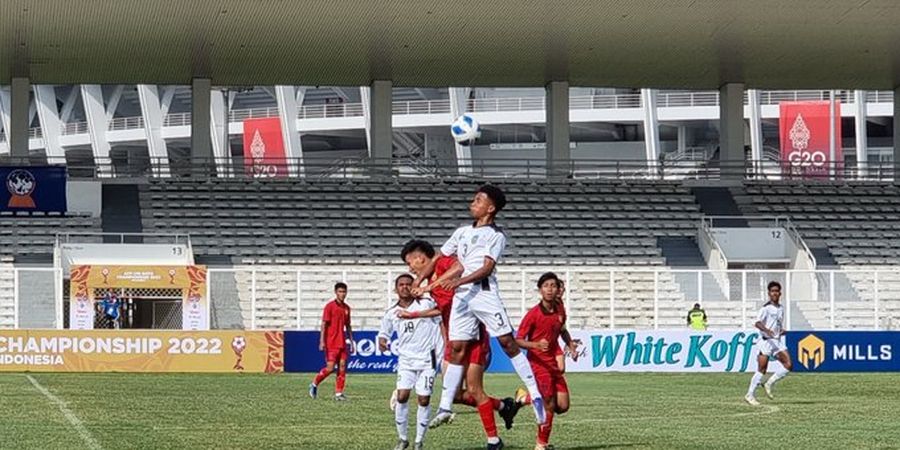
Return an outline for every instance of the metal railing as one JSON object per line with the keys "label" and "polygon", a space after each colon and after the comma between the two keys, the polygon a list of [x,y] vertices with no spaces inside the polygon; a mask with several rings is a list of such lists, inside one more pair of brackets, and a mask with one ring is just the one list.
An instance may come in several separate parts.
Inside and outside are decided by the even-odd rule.
{"label": "metal railing", "polygon": [[[567,281],[566,302],[570,326],[574,329],[596,329],[611,328],[652,329],[685,327],[685,313],[696,302],[706,309],[711,329],[751,328],[757,311],[766,300],[766,286],[771,280],[782,283],[787,330],[819,329],[879,330],[900,328],[900,267],[847,270],[728,270],[674,270],[667,268],[626,269],[594,267],[566,266],[560,267],[501,267],[498,273],[501,296],[513,322],[517,323],[539,297],[532,283],[544,270],[553,270]],[[396,266],[315,266],[210,268],[208,281],[213,328],[279,329],[318,329],[322,308],[335,281],[345,281],[352,287],[348,302],[354,309],[353,324],[356,329],[375,329],[394,295],[391,291],[393,277],[406,270]],[[64,326],[63,272],[50,268],[16,268],[0,265],[0,328],[55,328]],[[716,279],[728,280],[724,288]]]}
{"label": "metal railing", "polygon": [[16,158],[0,155],[0,163],[8,165],[35,165],[58,164],[67,166],[70,178],[229,178],[272,179],[299,178],[357,179],[438,178],[537,180],[543,179],[574,180],[632,179],[637,180],[698,180],[743,179],[767,181],[841,182],[858,181],[891,181],[894,177],[895,166],[893,162],[868,163],[861,167],[844,163],[822,163],[814,167],[793,161],[720,161],[662,160],[657,162],[587,159],[554,161],[550,166],[545,159],[525,159],[519,160],[484,158],[448,161],[420,158],[379,159],[362,157],[337,159],[329,158],[269,158],[263,159],[225,158],[162,158],[152,157],[142,161],[115,161],[109,158],[100,158],[92,162],[78,161],[68,162],[63,158]]}

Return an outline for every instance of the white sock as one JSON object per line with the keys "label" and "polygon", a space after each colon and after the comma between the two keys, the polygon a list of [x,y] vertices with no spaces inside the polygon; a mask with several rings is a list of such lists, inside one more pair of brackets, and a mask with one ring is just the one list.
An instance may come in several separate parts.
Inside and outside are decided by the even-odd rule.
{"label": "white sock", "polygon": [[532,369],[524,353],[521,352],[514,357],[510,358],[516,372],[528,390],[532,400],[537,399],[541,397]]}
{"label": "white sock", "polygon": [[770,386],[774,386],[775,383],[783,378],[788,375],[789,371],[783,368],[781,368],[781,369],[775,372],[774,374],[767,382]]}
{"label": "white sock", "polygon": [[398,435],[399,439],[404,441],[408,441],[408,436],[407,432],[408,424],[408,402],[406,403],[397,403],[395,411],[395,417]]}
{"label": "white sock", "polygon": [[447,370],[442,379],[442,391],[440,403],[440,409],[448,411],[452,410],[453,401],[461,382],[464,370],[464,366],[453,364],[448,364]]}
{"label": "white sock", "polygon": [[755,396],[755,392],[762,380],[765,374],[759,372],[755,372],[751,380],[749,388],[747,395],[753,397]]}
{"label": "white sock", "polygon": [[430,406],[423,406],[419,405],[417,413],[417,433],[415,443],[423,443],[428,427],[430,416],[431,409]]}

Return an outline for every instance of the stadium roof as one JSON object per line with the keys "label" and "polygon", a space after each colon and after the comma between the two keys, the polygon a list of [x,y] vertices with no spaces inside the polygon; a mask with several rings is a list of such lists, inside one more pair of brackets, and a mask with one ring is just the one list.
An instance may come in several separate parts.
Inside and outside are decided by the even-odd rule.
{"label": "stadium roof", "polygon": [[551,80],[568,80],[572,85],[709,89],[727,82],[742,82],[756,88],[891,88],[900,83],[900,2],[891,0],[413,0],[107,0],[5,0],[0,3],[0,80],[29,75],[33,83],[188,83],[193,76],[210,77],[214,84],[364,85],[375,79],[392,79],[397,86],[540,86]]}

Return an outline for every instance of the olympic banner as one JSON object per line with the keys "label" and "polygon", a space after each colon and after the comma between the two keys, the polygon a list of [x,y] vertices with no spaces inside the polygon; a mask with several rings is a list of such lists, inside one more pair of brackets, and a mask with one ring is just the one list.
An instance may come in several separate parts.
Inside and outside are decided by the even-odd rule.
{"label": "olympic banner", "polygon": [[70,275],[70,329],[94,329],[94,298],[106,290],[120,288],[178,288],[182,290],[182,329],[187,330],[209,330],[208,303],[206,296],[206,285],[207,271],[205,266],[142,266],[120,265],[72,265]]}
{"label": "olympic banner", "polygon": [[0,167],[0,179],[4,184],[4,189],[0,190],[0,211],[57,212],[67,212],[66,190],[67,174],[65,167],[57,166],[47,166],[45,167]]}
{"label": "olympic banner", "polygon": [[169,331],[97,330],[86,331],[68,330],[0,330],[0,371],[67,372],[218,372],[229,373],[250,372],[271,373],[283,371],[283,333],[256,331],[211,331],[191,332]]}
{"label": "olympic banner", "polygon": [[287,177],[288,175],[283,137],[280,119],[276,118],[266,118],[262,119],[248,119],[243,121],[243,144],[245,160],[246,173],[255,178]]}
{"label": "olympic banner", "polygon": [[[378,347],[376,331],[355,331],[354,340],[355,353],[348,353],[347,366],[348,372],[367,373],[392,373],[397,371],[397,357],[391,350],[396,344],[396,340],[392,340],[391,345],[384,353]],[[320,331],[284,331],[285,351],[284,366],[286,372],[318,372],[325,364],[324,352],[320,351],[318,347],[320,336]]]}
{"label": "olympic banner", "polygon": [[900,349],[900,332],[840,331],[800,331],[787,333],[787,346],[795,361],[794,370],[802,372],[900,372],[900,358],[895,352]]}
{"label": "olympic banner", "polygon": [[781,102],[779,123],[780,133],[781,158],[784,163],[784,169],[794,176],[809,177],[817,177],[828,176],[832,166],[838,174],[842,168],[843,158],[841,144],[841,136],[840,103],[836,101],[834,117],[835,139],[835,153],[833,161],[830,156],[830,150],[829,101],[809,101],[805,102]]}

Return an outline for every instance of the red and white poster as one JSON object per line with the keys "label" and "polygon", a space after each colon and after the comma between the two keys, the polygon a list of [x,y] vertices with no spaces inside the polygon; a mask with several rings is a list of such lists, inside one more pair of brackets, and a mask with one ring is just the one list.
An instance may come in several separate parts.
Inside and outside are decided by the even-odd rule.
{"label": "red and white poster", "polygon": [[836,101],[835,106],[834,119],[835,153],[832,161],[830,150],[829,101],[807,101],[803,102],[780,102],[780,135],[781,157],[786,169],[792,175],[804,177],[815,177],[828,176],[833,167],[838,174],[843,166],[841,139],[840,103]]}
{"label": "red and white poster", "polygon": [[286,158],[280,119],[276,118],[264,118],[262,119],[248,119],[243,121],[243,140],[246,172],[255,178],[288,177]]}

